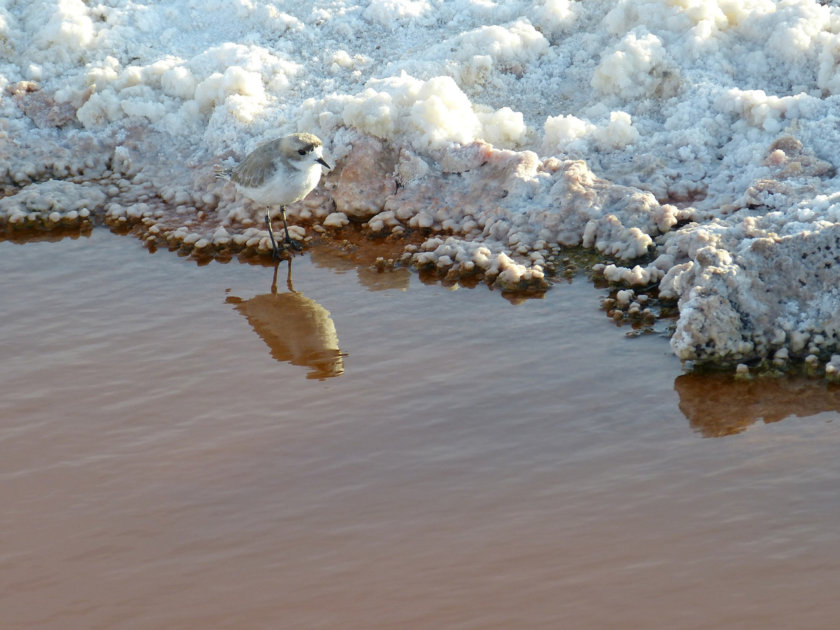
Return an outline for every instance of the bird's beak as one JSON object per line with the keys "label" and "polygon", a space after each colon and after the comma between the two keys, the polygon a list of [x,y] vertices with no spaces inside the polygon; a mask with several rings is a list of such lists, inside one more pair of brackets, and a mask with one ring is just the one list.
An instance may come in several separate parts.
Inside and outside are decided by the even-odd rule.
{"label": "bird's beak", "polygon": [[329,170],[332,170],[332,168],[324,159],[319,157],[316,161]]}

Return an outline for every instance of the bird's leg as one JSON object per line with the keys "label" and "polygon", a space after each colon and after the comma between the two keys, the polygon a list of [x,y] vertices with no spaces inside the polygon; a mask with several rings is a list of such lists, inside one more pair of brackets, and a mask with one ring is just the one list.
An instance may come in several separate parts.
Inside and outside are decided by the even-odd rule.
{"label": "bird's leg", "polygon": [[289,257],[288,262],[287,283],[287,287],[289,291],[294,293],[295,291],[293,287],[292,280],[292,257]]}
{"label": "bird's leg", "polygon": [[277,292],[277,277],[278,273],[279,261],[275,257],[273,277],[271,288],[271,294],[276,296]]}
{"label": "bird's leg", "polygon": [[280,254],[281,250],[278,246],[274,236],[271,224],[270,211],[267,209],[265,217],[265,222],[270,238],[272,244],[273,252],[273,256],[276,260],[280,258]]}
{"label": "bird's leg", "polygon": [[283,225],[285,233],[285,244],[289,245],[294,249],[299,251],[302,249],[302,245],[297,241],[291,238],[288,230],[286,216],[285,206],[281,206],[281,216],[283,221]]}

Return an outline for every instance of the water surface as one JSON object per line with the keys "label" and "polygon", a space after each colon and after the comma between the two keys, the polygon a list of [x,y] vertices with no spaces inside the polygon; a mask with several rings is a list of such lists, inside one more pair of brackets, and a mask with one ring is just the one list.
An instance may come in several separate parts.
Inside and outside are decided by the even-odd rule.
{"label": "water surface", "polygon": [[[836,589],[840,575],[840,439],[837,390],[811,380],[733,382],[729,379],[684,375],[662,336],[627,337],[598,310],[599,291],[582,278],[515,306],[487,288],[453,290],[426,284],[409,271],[378,273],[318,251],[294,259],[291,295],[282,264],[272,293],[273,268],[236,263],[201,265],[166,252],[150,255],[138,241],[95,229],[90,237],[20,244],[0,241],[0,626],[33,630],[224,628],[384,629],[639,628],[830,628],[840,622]],[[286,327],[308,343],[288,344],[282,335]]]}

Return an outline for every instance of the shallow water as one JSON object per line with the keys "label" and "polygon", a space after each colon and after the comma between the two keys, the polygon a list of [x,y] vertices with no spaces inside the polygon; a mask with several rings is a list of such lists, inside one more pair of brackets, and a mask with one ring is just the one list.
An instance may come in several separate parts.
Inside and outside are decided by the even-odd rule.
{"label": "shallow water", "polygon": [[[97,229],[90,237],[0,246],[0,627],[34,629],[333,628],[829,628],[840,622],[836,588],[840,574],[840,429],[840,392],[818,382],[791,380],[736,383],[729,379],[684,375],[661,335],[628,338],[597,309],[600,292],[583,279],[557,286],[543,298],[514,305],[482,287],[471,290],[426,285],[408,271],[378,274],[317,251],[294,259],[290,296],[283,265],[272,295],[272,268],[236,263],[199,266],[168,252],[150,255],[138,241]],[[282,332],[294,328],[308,343],[286,344]]]}

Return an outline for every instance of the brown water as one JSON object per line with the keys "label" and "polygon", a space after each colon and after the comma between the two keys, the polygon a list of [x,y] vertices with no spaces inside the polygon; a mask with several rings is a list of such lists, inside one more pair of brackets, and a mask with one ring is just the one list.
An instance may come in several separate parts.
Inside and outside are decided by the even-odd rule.
{"label": "brown water", "polygon": [[[272,268],[233,263],[201,266],[166,252],[149,255],[136,240],[94,229],[92,237],[21,245],[0,241],[0,627],[7,629],[273,629],[832,628],[840,625],[840,422],[840,393],[818,382],[789,380],[734,383],[728,378],[684,376],[661,335],[628,338],[597,309],[600,292],[583,280],[555,287],[545,298],[514,305],[484,288],[453,290],[425,284],[408,272],[376,274],[318,252],[295,259],[293,295],[287,295],[284,266],[272,295]],[[309,341],[295,344],[283,340],[285,328]]]}

